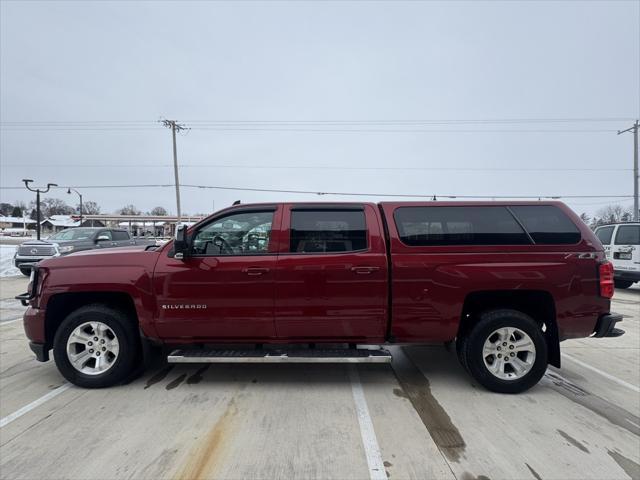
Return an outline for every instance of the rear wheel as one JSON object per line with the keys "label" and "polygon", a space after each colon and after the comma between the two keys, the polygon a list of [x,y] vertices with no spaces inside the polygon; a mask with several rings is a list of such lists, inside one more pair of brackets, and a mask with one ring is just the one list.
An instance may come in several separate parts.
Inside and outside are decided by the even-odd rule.
{"label": "rear wheel", "polygon": [[502,309],[487,312],[481,315],[479,321],[467,334],[461,345],[461,355],[463,364],[476,381],[491,391],[502,393],[517,393],[527,390],[537,383],[544,374],[547,367],[547,346],[542,330],[532,318],[525,314],[515,310]]}
{"label": "rear wheel", "polygon": [[68,381],[82,387],[95,388],[109,387],[127,381],[139,357],[139,341],[134,322],[123,312],[98,304],[82,307],[72,313],[63,321],[54,338],[54,359],[59,370]]}
{"label": "rear wheel", "polygon": [[31,269],[29,268],[21,268],[19,269],[22,274],[28,277],[29,277],[31,273]]}
{"label": "rear wheel", "polygon": [[615,280],[614,278],[614,282],[615,288],[625,289],[631,287],[633,283],[634,282],[623,280]]}

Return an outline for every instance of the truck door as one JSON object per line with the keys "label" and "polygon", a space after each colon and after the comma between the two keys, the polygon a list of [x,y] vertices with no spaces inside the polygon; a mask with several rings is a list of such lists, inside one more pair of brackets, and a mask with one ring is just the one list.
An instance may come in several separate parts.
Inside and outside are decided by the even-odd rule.
{"label": "truck door", "polygon": [[156,325],[159,336],[166,338],[238,339],[262,341],[275,337],[274,315],[274,277],[277,257],[276,248],[277,243],[271,233],[278,232],[279,210],[276,206],[256,208],[236,208],[220,215],[199,226],[189,234],[191,246],[190,254],[182,260],[172,258],[170,254],[164,254],[158,262],[154,275],[154,286],[157,302],[157,316]]}
{"label": "truck door", "polygon": [[383,341],[386,332],[388,301],[387,265],[383,233],[376,210],[372,205],[354,205],[346,204],[333,206],[311,205],[286,205],[283,214],[281,250],[277,261],[275,318],[278,337],[282,339],[314,339],[342,341]]}

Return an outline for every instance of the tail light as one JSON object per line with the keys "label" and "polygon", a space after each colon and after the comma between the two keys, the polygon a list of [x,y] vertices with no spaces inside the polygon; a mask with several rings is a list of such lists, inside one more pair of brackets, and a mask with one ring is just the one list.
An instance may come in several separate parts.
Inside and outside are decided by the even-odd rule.
{"label": "tail light", "polygon": [[614,293],[614,271],[613,266],[611,262],[607,262],[599,265],[599,276],[600,296],[607,298],[612,298]]}

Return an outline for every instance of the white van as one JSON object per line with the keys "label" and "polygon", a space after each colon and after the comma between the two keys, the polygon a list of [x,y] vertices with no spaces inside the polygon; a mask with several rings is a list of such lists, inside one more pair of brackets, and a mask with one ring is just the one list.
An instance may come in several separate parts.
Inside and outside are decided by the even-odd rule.
{"label": "white van", "polygon": [[616,288],[628,288],[634,283],[640,281],[640,223],[621,223],[601,226],[595,230],[595,234],[603,244],[607,258],[613,263],[614,269],[614,279]]}

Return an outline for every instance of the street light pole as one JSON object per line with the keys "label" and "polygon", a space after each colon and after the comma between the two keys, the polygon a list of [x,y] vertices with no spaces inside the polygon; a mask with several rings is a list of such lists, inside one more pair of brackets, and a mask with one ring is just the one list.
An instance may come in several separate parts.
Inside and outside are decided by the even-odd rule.
{"label": "street light pole", "polygon": [[79,211],[80,221],[79,226],[82,226],[83,218],[83,199],[82,194],[75,189],[69,187],[67,191],[67,194],[71,194],[72,191],[76,193],[79,197],[80,204],[79,205]]}
{"label": "street light pole", "polygon": [[48,182],[46,190],[33,189],[28,185],[34,180],[28,179],[21,180],[24,182],[26,187],[29,191],[36,192],[36,224],[37,240],[40,240],[41,236],[40,213],[40,193],[47,193],[51,187],[56,187],[59,185]]}

